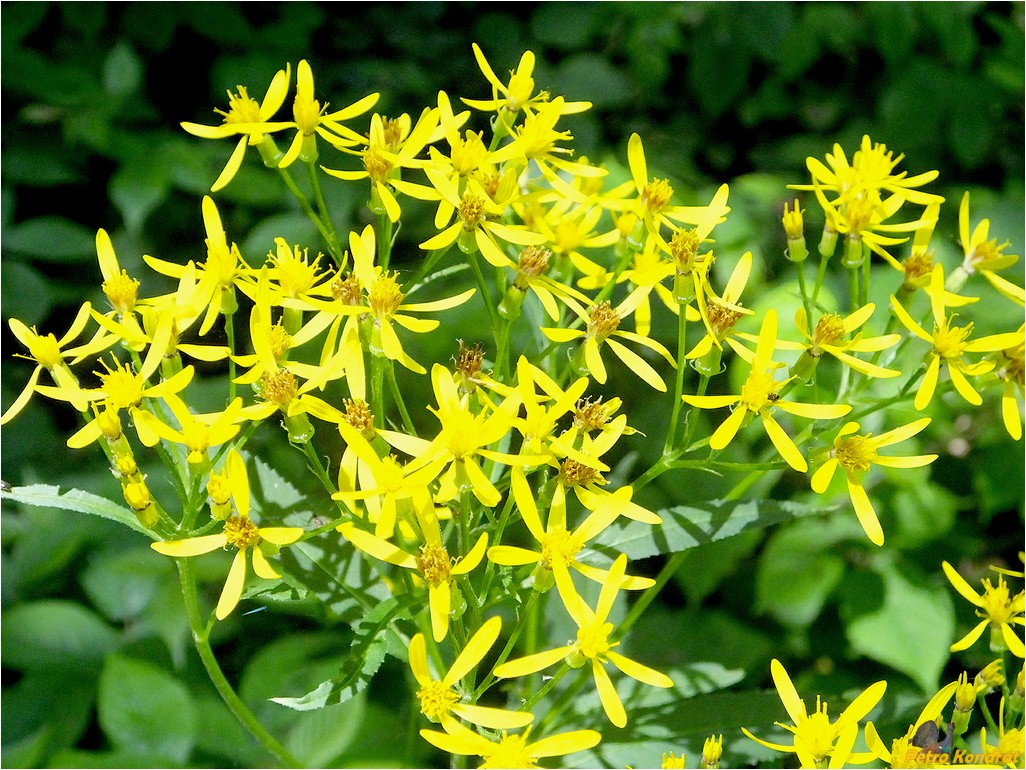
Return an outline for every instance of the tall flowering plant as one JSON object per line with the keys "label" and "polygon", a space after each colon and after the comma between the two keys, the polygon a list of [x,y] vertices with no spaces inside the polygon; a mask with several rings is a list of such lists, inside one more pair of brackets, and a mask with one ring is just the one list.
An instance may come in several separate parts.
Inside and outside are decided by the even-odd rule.
{"label": "tall flowering plant", "polygon": [[[954,395],[973,408],[998,413],[1011,440],[1022,441],[1023,293],[1008,246],[990,238],[987,219],[972,227],[967,194],[958,213],[965,260],[947,266],[929,247],[945,199],[927,189],[937,172],[909,176],[894,153],[866,136],[850,161],[842,147],[807,163],[812,182],[797,185],[824,224],[813,269],[802,198],[783,205],[781,254],[759,258],[714,246],[731,213],[728,185],[690,203],[648,164],[642,136],[630,136],[621,172],[575,157],[567,117],[591,107],[536,88],[530,51],[506,79],[498,76],[475,44],[486,99],[444,94],[416,116],[374,113],[377,93],[330,112],[307,61],[279,69],[259,103],[240,85],[217,126],[182,123],[192,136],[236,143],[211,193],[232,184],[250,146],[277,173],[322,235],[321,248],[275,237],[262,253],[244,253],[214,197],[202,198],[194,259],[181,263],[146,254],[145,264],[170,281],[170,291],[143,297],[139,278],[121,268],[111,238],[99,229],[96,255],[109,310],[85,304],[60,338],[11,319],[11,330],[36,369],[1,419],[9,431],[29,400],[43,398],[80,416],[68,446],[105,453],[125,502],[39,485],[4,490],[7,500],[99,513],[147,535],[156,557],[175,560],[194,642],[217,690],[245,727],[282,765],[298,764],[292,752],[251,713],[222,671],[210,642],[217,625],[254,606],[348,602],[352,644],[337,651],[341,673],[306,694],[279,693],[280,707],[307,711],[344,702],[367,688],[388,656],[406,666],[413,726],[425,743],[459,763],[476,756],[483,767],[532,767],[549,762],[594,766],[646,720],[643,703],[677,703],[693,694],[693,671],[631,641],[631,629],[695,547],[804,516],[854,517],[875,549],[886,549],[888,520],[872,502],[883,468],[928,468],[931,405]],[[886,696],[887,681],[867,682],[833,720],[819,698],[811,712],[779,659],[769,669],[782,703],[781,739],[755,737],[767,725],[725,715],[701,749],[701,767],[719,767],[727,745],[794,753],[804,767],[929,761],[912,752],[971,747],[1021,765],[1023,595],[1013,571],[977,591],[942,557],[944,574],[983,620],[951,650],[970,648],[988,627],[996,664],[939,691],[907,734],[888,744],[866,718]],[[310,485],[278,476],[265,459],[275,441],[302,455],[314,485],[297,512],[266,502],[268,478],[287,492]],[[743,293],[753,272],[769,269],[793,277],[797,313],[749,305]],[[644,489],[658,478],[712,473],[722,486],[712,499],[695,499],[682,482],[677,505],[652,511]],[[367,197],[366,226],[340,233],[323,187],[352,185]],[[750,492],[757,481],[786,475],[803,482],[819,501],[774,500]],[[193,557],[224,549],[223,586],[212,604],[203,595]],[[970,319],[978,300],[1008,305],[1008,324],[980,334]],[[975,741],[968,729],[977,697],[999,688],[1004,696],[996,719],[980,699],[986,727]],[[626,454],[652,441],[658,448],[648,468],[623,462]],[[419,245],[398,238],[404,221],[427,215]],[[659,749],[664,767],[685,766],[668,733]],[[645,435],[631,423],[653,411],[663,435]],[[156,455],[170,482],[158,488],[145,472]],[[222,388],[214,409],[200,381]],[[840,278],[848,284],[839,300],[830,287]]]}

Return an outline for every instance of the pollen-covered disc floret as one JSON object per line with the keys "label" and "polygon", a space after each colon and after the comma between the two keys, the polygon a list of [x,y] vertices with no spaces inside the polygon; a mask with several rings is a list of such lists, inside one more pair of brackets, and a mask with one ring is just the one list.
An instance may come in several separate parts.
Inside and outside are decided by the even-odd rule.
{"label": "pollen-covered disc floret", "polygon": [[444,546],[437,544],[424,544],[415,558],[416,568],[424,578],[428,585],[434,587],[443,585],[449,582],[451,574],[451,560]]}
{"label": "pollen-covered disc floret", "polygon": [[397,282],[398,273],[382,273],[376,279],[370,289],[368,296],[368,301],[374,315],[379,318],[388,318],[394,314],[402,303],[404,296]]}
{"label": "pollen-covered disc floret", "polygon": [[546,532],[540,540],[541,550],[541,558],[540,563],[547,569],[552,569],[554,563],[561,563],[568,566],[574,563],[576,556],[584,545],[584,540],[580,537],[561,528]]}
{"label": "pollen-covered disc floret", "polygon": [[868,435],[855,435],[838,439],[833,450],[840,466],[848,472],[866,472],[877,459],[876,447]]}
{"label": "pollen-covered disc floret", "polygon": [[614,627],[612,623],[602,622],[595,622],[583,626],[578,630],[577,639],[572,651],[572,655],[578,654],[589,660],[601,659],[612,646],[609,641],[609,636],[612,632]]}
{"label": "pollen-covered disc floret", "polygon": [[213,111],[223,116],[225,124],[245,124],[258,123],[262,122],[259,103],[249,95],[245,86],[237,85],[237,94],[227,90],[229,110],[226,112],[217,108]]}
{"label": "pollen-covered disc floret", "polygon": [[224,522],[224,533],[227,539],[227,543],[241,550],[253,547],[263,541],[256,526],[247,516],[232,516]]}
{"label": "pollen-covered disc floret", "polygon": [[560,465],[559,478],[567,487],[585,486],[593,482],[601,480],[601,475],[598,470],[571,458],[565,458]]}
{"label": "pollen-covered disc floret", "polygon": [[817,323],[812,338],[815,351],[819,351],[821,346],[825,344],[830,345],[841,339],[846,332],[842,317],[836,314],[828,313],[822,316]]}
{"label": "pollen-covered disc floret", "polygon": [[440,681],[430,681],[420,688],[417,694],[421,712],[430,720],[434,722],[441,722],[442,718],[450,712],[453,705],[459,701],[459,696],[453,689]]}
{"label": "pollen-covered disc floret", "polygon": [[588,335],[600,343],[619,328],[621,319],[609,301],[604,301],[592,307],[588,321]]}
{"label": "pollen-covered disc floret", "polygon": [[127,313],[135,306],[140,282],[136,279],[131,278],[126,271],[122,271],[101,284],[101,288],[114,310],[121,314]]}
{"label": "pollen-covered disc floret", "polygon": [[286,369],[278,369],[278,370],[266,372],[260,379],[259,389],[261,398],[284,409],[297,396],[297,390],[295,377],[292,372]]}
{"label": "pollen-covered disc floret", "polygon": [[474,231],[485,217],[485,202],[483,198],[473,193],[467,193],[461,198],[458,209],[459,215],[463,223],[463,229],[468,232]]}

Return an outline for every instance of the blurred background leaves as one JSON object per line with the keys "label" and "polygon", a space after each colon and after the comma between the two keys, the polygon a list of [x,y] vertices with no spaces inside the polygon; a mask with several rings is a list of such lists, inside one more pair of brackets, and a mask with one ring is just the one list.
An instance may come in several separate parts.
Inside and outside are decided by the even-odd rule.
{"label": "blurred background leaves", "polygon": [[[902,154],[910,174],[940,169],[934,190],[948,197],[935,238],[940,255],[958,254],[955,213],[963,190],[972,189],[974,221],[989,216],[992,234],[1023,250],[1023,5],[1019,3],[365,3],[95,3],[4,3],[2,10],[2,314],[61,334],[84,298],[103,306],[93,241],[98,227],[110,231],[123,267],[143,280],[143,293],[166,289],[142,264],[143,253],[182,262],[204,256],[199,202],[231,152],[231,144],[196,140],[179,129],[180,120],[216,124],[228,90],[244,83],[256,94],[285,62],[311,61],[320,98],[342,105],[378,90],[380,113],[420,113],[441,88],[451,95],[484,98],[489,91],[469,48],[477,41],[499,75],[514,67],[526,48],[537,55],[536,82],[553,93],[594,102],[594,110],[568,119],[578,153],[623,170],[629,133],[642,134],[649,166],[670,179],[682,204],[706,199],[720,182],[730,182],[733,212],[716,247],[734,258],[750,248],[764,261],[748,289],[756,306],[778,302],[779,211],[789,183],[805,182],[805,156],[822,157],[837,141],[851,153],[864,133]],[[671,586],[631,636],[638,649],[654,648],[667,664],[720,666],[716,687],[739,686],[750,711],[727,715],[752,728],[784,716],[748,691],[768,685],[768,659],[782,657],[800,689],[839,695],[878,676],[890,680],[888,719],[899,726],[924,692],[962,671],[947,660],[946,645],[966,631],[973,614],[942,577],[939,561],[950,560],[973,584],[989,563],[1013,564],[1022,535],[1022,444],[1011,445],[997,419],[937,408],[930,436],[918,450],[942,454],[929,474],[891,475],[874,492],[888,532],[888,551],[871,550],[853,517],[842,512],[695,549]],[[267,760],[219,702],[190,646],[172,567],[124,527],[78,514],[3,505],[3,766],[262,766]],[[425,765],[437,759],[407,731],[396,701],[405,672],[391,657],[366,691],[345,704],[302,716],[266,702],[267,697],[298,696],[331,675],[352,635],[349,625],[272,605],[271,611],[240,615],[218,627],[218,649],[230,677],[303,759],[316,766]],[[117,498],[120,492],[99,458],[72,454],[63,446],[75,414],[36,401],[2,432],[2,478],[14,484],[55,483]],[[250,162],[217,198],[227,230],[253,261],[280,235],[315,249],[324,246],[270,171]],[[647,503],[658,508],[708,496],[712,479],[689,479],[686,494],[671,475],[646,490]],[[326,187],[339,228],[362,226],[364,193],[353,186]],[[32,369],[18,359],[4,323],[3,405],[11,404]],[[702,737],[683,728],[639,761],[636,748],[608,746],[636,762],[660,762],[662,750],[697,754]],[[787,476],[764,494],[817,504],[806,488]],[[286,480],[301,477],[299,453],[280,452],[266,459]],[[756,745],[725,735],[726,757],[762,758]],[[404,230],[397,261],[416,259],[417,227]],[[196,560],[216,591],[224,566],[214,558]],[[661,436],[640,409],[631,424]],[[390,729],[396,741],[362,740],[376,729]],[[960,663],[983,666],[987,656],[968,653]]]}

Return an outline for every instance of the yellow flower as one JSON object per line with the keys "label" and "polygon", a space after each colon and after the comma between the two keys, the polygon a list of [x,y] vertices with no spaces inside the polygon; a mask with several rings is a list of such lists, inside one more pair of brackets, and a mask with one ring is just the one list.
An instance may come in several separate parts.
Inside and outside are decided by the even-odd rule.
{"label": "yellow flower", "polygon": [[982,594],[974,590],[946,560],[942,565],[946,575],[958,593],[978,608],[976,615],[984,619],[959,641],[951,646],[952,652],[966,649],[976,642],[988,626],[991,630],[990,649],[996,651],[1007,649],[1020,658],[1024,658],[1024,643],[1015,631],[1014,625],[1024,625],[1024,607],[1026,603],[1026,594],[1022,591],[1012,597],[1002,574],[998,576],[998,583],[995,587],[988,578],[981,579],[985,590]]}
{"label": "yellow flower", "polygon": [[814,359],[828,353],[856,371],[871,377],[888,378],[899,376],[900,371],[885,368],[853,356],[848,352],[879,352],[895,345],[901,339],[899,334],[890,334],[874,337],[864,337],[860,331],[851,339],[845,339],[869,321],[875,309],[874,303],[869,303],[844,317],[831,313],[825,313],[821,315],[814,329],[810,332],[804,308],[799,308],[795,316],[795,326],[808,343],[795,343],[778,340],[777,347],[783,350],[805,350]]}
{"label": "yellow flower", "polygon": [[294,543],[303,535],[304,529],[295,527],[259,527],[249,519],[249,484],[240,456],[231,459],[235,450],[231,450],[228,462],[242,468],[242,473],[231,475],[231,495],[235,502],[238,513],[226,519],[222,533],[178,540],[151,543],[151,548],[161,554],[179,558],[200,555],[231,545],[238,548],[214,613],[218,620],[223,620],[235,609],[243,593],[247,572],[247,563],[251,555],[253,569],[257,576],[266,579],[276,579],[282,576],[268,563],[267,556],[277,553],[278,547]]}
{"label": "yellow flower", "polygon": [[828,454],[828,458],[812,477],[811,484],[813,490],[822,495],[827,489],[837,468],[841,467],[846,475],[849,495],[860,523],[872,542],[881,546],[884,541],[884,535],[872,503],[863,485],[862,477],[875,465],[887,467],[906,468],[921,467],[938,459],[936,454],[894,457],[880,455],[877,450],[905,440],[921,432],[930,422],[930,418],[922,418],[906,425],[881,434],[875,437],[870,434],[858,434],[859,424],[855,422],[847,422],[838,433]]}
{"label": "yellow flower", "polygon": [[966,192],[962,199],[959,212],[959,234],[964,253],[964,259],[960,269],[967,274],[979,272],[989,277],[993,272],[1010,266],[1018,260],[1018,255],[1002,253],[1011,243],[998,244],[996,239],[988,238],[990,222],[988,218],[982,219],[970,233],[969,210],[969,192]]}
{"label": "yellow flower", "polygon": [[467,642],[447,672],[440,679],[432,677],[428,662],[425,636],[418,633],[411,639],[409,647],[409,661],[412,672],[420,688],[417,693],[421,713],[433,722],[444,724],[455,716],[482,727],[504,730],[525,727],[533,720],[532,713],[476,705],[464,702],[466,693],[459,682],[478,666],[498,638],[501,628],[501,618],[493,617],[484,623]]}
{"label": "yellow flower", "polygon": [[[201,337],[208,332],[219,313],[232,314],[237,307],[235,289],[251,271],[234,242],[229,246],[220,215],[214,202],[209,196],[203,196],[202,211],[206,236],[207,260],[198,265],[201,274],[195,292],[195,301],[207,309],[199,331]],[[188,265],[180,265],[144,255],[145,262],[157,272],[181,280],[188,270]]]}
{"label": "yellow flower", "polygon": [[[841,197],[868,192],[878,195],[880,191],[899,193],[909,202],[925,205],[944,202],[942,197],[913,189],[926,184],[937,178],[939,171],[933,170],[911,177],[905,171],[895,174],[894,170],[905,155],[899,155],[895,158],[892,151],[888,151],[885,145],[873,142],[868,135],[863,135],[859,149],[855,153],[850,164],[842,147],[835,143],[832,154],[828,153],[826,157],[829,168],[816,158],[807,157],[806,165],[815,182],[827,190],[835,192]],[[791,185],[791,189],[811,189],[812,185]]]}
{"label": "yellow flower", "polygon": [[214,110],[225,118],[220,126],[208,126],[187,122],[181,123],[182,128],[189,133],[202,138],[219,139],[238,134],[242,135],[223,170],[211,187],[211,192],[215,192],[226,186],[234,177],[241,166],[248,146],[259,146],[271,156],[279,154],[273,144],[269,147],[262,146],[267,134],[287,128],[292,124],[285,122],[272,123],[268,120],[275,114],[284,102],[288,90],[292,68],[287,63],[286,70],[277,70],[262,101],[258,104],[247,92],[245,86],[237,85],[237,94],[228,91],[229,107],[228,113],[218,109]]}
{"label": "yellow flower", "polygon": [[[521,110],[530,111],[548,102],[549,94],[542,90],[535,95],[533,73],[536,58],[532,51],[524,51],[516,70],[511,71],[508,83],[504,84],[495,74],[479,46],[475,42],[472,45],[475,57],[482,72],[492,87],[494,97],[490,100],[475,100],[463,98],[462,101],[469,106],[485,111],[498,111],[503,122],[507,124]],[[591,107],[591,102],[570,102],[563,105],[564,114],[583,112]]]}
{"label": "yellow flower", "polygon": [[446,470],[441,473],[440,486],[436,499],[440,504],[455,499],[462,488],[469,488],[482,505],[493,507],[501,501],[502,495],[481,468],[478,458],[511,465],[532,465],[546,461],[544,456],[516,455],[489,450],[485,448],[500,441],[511,429],[519,403],[517,395],[510,395],[488,414],[482,412],[475,414],[469,408],[469,397],[461,395],[451,372],[440,364],[435,364],[432,370],[432,383],[438,408],[428,407],[439,419],[441,430],[434,440],[425,446],[410,466],[411,471],[442,459]]}
{"label": "yellow flower", "polygon": [[380,94],[371,94],[339,110],[327,113],[328,103],[322,105],[315,97],[314,81],[311,68],[306,60],[301,60],[297,68],[297,88],[293,108],[294,120],[286,125],[298,129],[290,146],[278,164],[278,168],[286,168],[299,158],[307,162],[315,162],[317,155],[316,139],[317,135],[336,146],[352,146],[363,141],[360,135],[345,126],[340,122],[363,114],[377,103]]}
{"label": "yellow flower", "polygon": [[683,754],[678,758],[672,751],[668,754],[663,752],[662,759],[661,768],[668,769],[681,769],[685,768],[686,759]]}
{"label": "yellow flower", "polygon": [[787,753],[796,753],[803,768],[843,767],[849,764],[863,764],[873,759],[872,754],[853,754],[852,749],[858,733],[858,722],[877,706],[887,687],[886,681],[878,681],[864,691],[832,723],[827,713],[827,705],[817,696],[816,710],[810,715],[781,662],[775,659],[771,663],[771,673],[779,696],[794,725],[774,723],[795,735],[792,745],[771,743],[758,738],[745,728],[741,729],[747,737],[768,748]]}
{"label": "yellow flower", "polygon": [[711,736],[707,738],[703,746],[702,758],[700,764],[700,768],[706,768],[712,770],[719,768],[720,760],[722,756],[722,747],[723,737],[721,733],[719,736]]}
{"label": "yellow flower", "polygon": [[124,342],[134,350],[140,350],[146,345],[146,337],[139,325],[137,317],[139,280],[129,276],[126,270],[122,269],[110,238],[106,231],[101,228],[97,232],[95,243],[101,273],[104,279],[101,288],[112,308],[112,312],[104,315],[94,311],[93,316],[99,323],[115,315],[121,324],[119,329],[124,335]]}
{"label": "yellow flower", "polygon": [[155,417],[150,421],[150,428],[164,440],[184,445],[189,451],[187,461],[192,464],[199,464],[208,460],[207,449],[222,445],[236,436],[240,429],[239,422],[244,419],[241,415],[242,409],[242,398],[236,398],[223,411],[207,414],[192,414],[183,400],[176,395],[168,393],[163,398],[178,421],[180,428],[174,428]]}
{"label": "yellow flower", "polygon": [[954,694],[959,683],[953,682],[940,689],[930,700],[924,708],[915,723],[911,725],[903,736],[893,740],[889,749],[881,739],[872,721],[867,722],[865,726],[865,736],[867,747],[877,758],[888,763],[893,768],[923,767],[915,760],[927,750],[911,743],[922,725],[929,723],[936,723]]}
{"label": "yellow flower", "polygon": [[914,403],[916,409],[921,411],[930,404],[937,386],[941,364],[945,365],[953,386],[963,399],[975,406],[982,404],[982,398],[969,382],[966,376],[978,376],[994,369],[994,362],[983,361],[972,364],[966,363],[962,357],[968,352],[992,352],[1015,347],[1020,342],[1020,334],[1014,333],[997,334],[969,341],[973,328],[972,322],[960,327],[952,322],[958,316],[945,314],[945,304],[951,304],[954,296],[944,290],[944,273],[942,265],[938,264],[934,267],[928,292],[930,296],[934,325],[932,334],[928,332],[913,319],[905,308],[891,295],[891,304],[899,320],[916,336],[932,344],[927,369],[920,384]]}
{"label": "yellow flower", "polygon": [[486,551],[488,535],[484,532],[466,555],[451,559],[443,541],[433,503],[429,500],[416,510],[423,541],[416,553],[411,552],[358,528],[352,521],[341,525],[337,528],[355,548],[373,557],[402,568],[417,571],[428,586],[428,601],[434,642],[441,642],[446,638],[448,630],[453,577],[470,573],[481,561]]}
{"label": "yellow flower", "polygon": [[[72,394],[78,390],[78,380],[69,368],[68,359],[73,364],[102,351],[114,344],[119,338],[105,334],[101,328],[88,343],[70,348],[65,347],[81,334],[90,318],[91,306],[87,301],[79,310],[68,331],[58,341],[53,334],[40,335],[34,326],[30,328],[16,318],[9,319],[9,327],[16,338],[29,352],[29,356],[14,354],[15,356],[35,360],[36,365],[24,389],[0,418],[0,424],[5,424],[18,414],[28,403],[33,393],[37,392],[38,379],[44,369],[48,371],[58,387],[66,389]],[[80,397],[71,401],[77,410],[84,411],[88,403]]]}
{"label": "yellow flower", "polygon": [[581,339],[581,346],[578,353],[580,369],[585,369],[600,383],[606,383],[607,375],[600,351],[605,344],[627,367],[650,386],[661,392],[666,392],[666,384],[658,373],[647,361],[614,338],[624,339],[648,348],[659,354],[672,366],[676,364],[670,352],[658,342],[640,334],[619,329],[621,321],[632,313],[647,296],[645,289],[636,289],[615,307],[608,301],[603,301],[586,310],[571,299],[565,300],[585,324],[585,329],[556,328],[542,327],[541,331],[552,341],[562,343]]}
{"label": "yellow flower", "polygon": [[590,662],[595,683],[605,714],[613,725],[622,728],[627,724],[627,714],[604,665],[610,662],[623,673],[650,686],[668,688],[673,686],[672,680],[664,674],[623,656],[613,650],[620,643],[609,640],[615,628],[607,619],[617,594],[623,586],[627,558],[622,553],[614,562],[603,583],[595,610],[591,610],[578,594],[566,570],[553,570],[556,584],[565,607],[578,628],[576,641],[568,645],[507,662],[495,668],[494,675],[503,678],[524,676],[537,672],[565,659],[573,666],[580,667]]}
{"label": "yellow flower", "polygon": [[851,411],[850,405],[813,404],[785,401],[777,393],[789,380],[778,381],[774,379],[773,372],[777,365],[771,358],[776,342],[777,319],[775,310],[770,309],[764,317],[755,354],[750,363],[751,369],[739,395],[681,396],[685,403],[698,408],[709,409],[733,406],[733,410],[711,436],[709,444],[712,449],[719,451],[728,445],[749,415],[758,415],[775,447],[792,468],[803,473],[808,469],[807,463],[798,448],[774,418],[772,412],[775,407],[797,416],[813,419],[837,419]]}
{"label": "yellow flower", "polygon": [[[540,568],[552,573],[558,570],[565,572],[571,567],[593,581],[603,585],[608,578],[608,571],[578,562],[577,557],[589,540],[595,537],[615,521],[620,514],[619,506],[615,504],[604,505],[591,512],[575,530],[569,531],[567,527],[566,502],[565,492],[561,484],[555,487],[546,526],[542,525],[534,495],[522,468],[513,468],[511,474],[511,487],[517,507],[526,526],[538,545],[537,550],[507,545],[495,545],[488,549],[487,558],[494,563],[507,566],[538,564]],[[640,590],[650,587],[654,581],[648,578],[627,576],[621,587],[627,590]]]}
{"label": "yellow flower", "polygon": [[734,331],[735,324],[745,315],[751,315],[754,311],[740,305],[740,296],[747,285],[752,266],[752,252],[745,252],[735,266],[721,296],[717,296],[708,284],[707,270],[696,276],[695,284],[697,304],[706,329],[706,335],[685,355],[687,359],[701,358],[711,351],[713,347],[721,348],[724,340],[734,348],[734,342],[730,336]]}
{"label": "yellow flower", "polygon": [[601,734],[593,730],[578,730],[554,735],[528,743],[530,728],[519,734],[508,734],[504,729],[496,739],[491,740],[465,727],[455,720],[447,720],[443,725],[446,732],[421,730],[420,734],[427,741],[436,747],[451,754],[477,756],[485,758],[479,768],[535,768],[539,759],[557,756],[562,756],[594,747],[601,741]]}
{"label": "yellow flower", "polygon": [[383,211],[393,223],[400,220],[401,208],[392,191],[393,182],[400,179],[402,168],[422,168],[428,161],[415,159],[430,140],[438,125],[438,109],[426,109],[411,130],[409,117],[406,113],[396,119],[388,119],[376,114],[372,116],[369,138],[364,141],[365,148],[359,151],[342,148],[345,152],[357,155],[362,159],[364,171],[336,170],[321,166],[326,173],[340,179],[351,181],[367,178],[371,184],[371,210],[377,212]]}

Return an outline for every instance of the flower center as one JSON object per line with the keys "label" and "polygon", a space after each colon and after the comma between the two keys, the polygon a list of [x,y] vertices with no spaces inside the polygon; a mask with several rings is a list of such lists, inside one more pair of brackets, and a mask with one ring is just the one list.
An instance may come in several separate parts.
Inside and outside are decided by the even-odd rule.
{"label": "flower center", "polygon": [[445,686],[441,681],[432,681],[420,689],[417,694],[422,714],[435,723],[440,722],[443,717],[448,714],[452,706],[459,700],[458,696],[452,688]]}
{"label": "flower center", "polygon": [[297,392],[295,378],[291,371],[284,369],[266,372],[260,379],[260,396],[266,401],[276,405],[284,410],[295,397]]}
{"label": "flower center", "polygon": [[670,244],[671,255],[676,262],[679,273],[690,273],[696,269],[698,248],[700,244],[696,229],[678,230],[671,239]]}
{"label": "flower center", "polygon": [[127,365],[117,362],[115,367],[112,371],[106,363],[101,361],[102,366],[107,369],[106,373],[96,372],[102,383],[102,388],[106,394],[105,402],[108,407],[118,410],[136,406],[142,401],[145,385],[143,378],[129,369]]}
{"label": "flower center", "polygon": [[470,347],[466,346],[463,340],[459,340],[459,350],[455,360],[455,368],[457,377],[462,378],[463,382],[473,381],[480,376],[483,366],[483,355],[484,349],[482,343],[476,343]]}
{"label": "flower center", "polygon": [[613,629],[613,623],[595,623],[584,625],[578,630],[576,646],[576,651],[585,657],[592,660],[599,658],[609,650],[611,646],[608,638]]}
{"label": "flower center", "polygon": [[655,179],[645,185],[641,196],[642,200],[650,212],[657,214],[661,212],[668,206],[673,194],[673,189],[666,179]]}
{"label": "flower center", "polygon": [[33,334],[29,341],[29,352],[38,364],[50,370],[62,362],[62,358],[59,345],[53,334],[37,335],[34,326],[31,330]]}
{"label": "flower center", "polygon": [[718,301],[715,297],[710,297],[707,306],[707,313],[710,326],[714,333],[717,339],[722,339],[733,328],[736,323],[743,315],[740,311],[735,310]]}
{"label": "flower center", "polygon": [[516,278],[516,284],[518,288],[525,289],[531,280],[544,273],[548,268],[551,256],[551,252],[547,249],[537,246],[528,246],[521,253],[518,263],[518,274]]}
{"label": "flower center", "polygon": [[375,280],[369,292],[368,300],[372,311],[379,318],[389,318],[397,311],[403,300],[404,296],[400,289],[396,280],[398,273],[382,273]]}
{"label": "flower center", "polygon": [[877,456],[876,448],[867,436],[858,435],[846,437],[835,445],[834,453],[839,463],[846,471],[863,472],[868,470]]}
{"label": "flower center", "polygon": [[224,116],[224,123],[231,124],[260,123],[261,119],[258,102],[248,95],[246,87],[239,85],[237,95],[228,90],[229,109],[227,113],[220,110],[214,110]]}
{"label": "flower center", "polygon": [[422,546],[419,553],[415,558],[415,563],[418,570],[430,587],[436,587],[447,584],[450,578],[451,563],[447,552],[444,546],[427,544]]}
{"label": "flower center", "polygon": [[337,277],[331,282],[330,287],[333,298],[342,302],[343,304],[357,306],[362,304],[362,287],[359,280],[354,273],[345,278]]}
{"label": "flower center", "polygon": [[372,181],[380,183],[385,181],[394,167],[393,163],[389,160],[375,147],[369,147],[364,156],[363,161],[369,176]]}
{"label": "flower center", "polygon": [[463,221],[463,227],[465,231],[470,232],[476,229],[485,216],[485,202],[480,196],[470,193],[462,197],[458,209],[459,215]]}
{"label": "flower center", "polygon": [[1008,586],[1002,577],[998,577],[998,586],[992,586],[989,578],[983,579],[984,590],[982,612],[977,612],[977,616],[989,618],[992,626],[996,627],[1013,622],[1014,616],[1022,614],[1022,610],[1013,611],[1013,602],[1010,596]]}
{"label": "flower center", "polygon": [[796,740],[801,739],[809,751],[818,763],[826,758],[834,748],[834,742],[836,735],[836,728],[831,722],[827,714],[827,704],[821,703],[817,696],[817,710],[797,725],[795,730]]}
{"label": "flower center", "polygon": [[941,327],[935,326],[933,335],[934,345],[934,352],[941,357],[947,359],[959,359],[963,354],[967,338],[971,335],[973,326],[971,322],[963,327],[950,324],[955,316],[951,316]]}
{"label": "flower center", "polygon": [[206,239],[207,251],[207,259],[203,264],[204,270],[216,277],[218,284],[222,287],[230,287],[234,282],[237,266],[240,259],[240,255],[237,247],[234,243],[230,248],[225,244],[211,243],[210,239]]}
{"label": "flower center", "polygon": [[774,398],[777,385],[769,370],[760,371],[753,368],[742,388],[740,403],[753,412],[760,412]]}
{"label": "flower center", "polygon": [[991,239],[989,241],[978,243],[971,253],[967,256],[964,262],[965,266],[972,271],[979,267],[985,267],[988,262],[1001,258],[1003,255],[1003,250],[1010,245],[1009,241],[999,245],[996,239]]}
{"label": "flower center", "polygon": [[262,539],[256,526],[248,517],[240,516],[233,516],[225,521],[224,530],[228,543],[241,550],[258,545]]}
{"label": "flower center", "polygon": [[207,491],[211,500],[215,505],[222,506],[227,504],[231,497],[231,486],[227,475],[211,473],[207,486]]}
{"label": "flower center", "polygon": [[547,569],[552,569],[553,562],[560,562],[569,567],[574,563],[576,554],[583,548],[583,540],[564,529],[558,529],[546,534],[541,540],[542,565]]}
{"label": "flower center", "polygon": [[487,157],[488,150],[482,139],[484,131],[478,132],[467,131],[464,139],[457,136],[453,137],[454,141],[451,150],[451,162],[454,168],[460,175],[464,176],[480,167]]}
{"label": "flower center", "polygon": [[813,336],[813,343],[816,348],[824,344],[832,344],[846,333],[841,317],[835,314],[829,313],[822,316],[817,323]]}
{"label": "flower center", "polygon": [[270,345],[274,359],[280,361],[292,346],[292,338],[281,324],[277,323],[271,329],[269,339]]}
{"label": "flower center", "polygon": [[621,320],[609,301],[605,300],[592,308],[588,324],[588,335],[600,342],[604,340],[617,329]]}
{"label": "flower center", "polygon": [[1015,383],[1022,387],[1026,378],[1023,371],[1026,370],[1026,360],[1024,360],[1024,346],[1021,345],[1016,348],[1003,351],[1003,355],[1006,362],[997,375],[1003,379]]}
{"label": "flower center", "polygon": [[479,767],[484,768],[537,768],[537,759],[528,751],[526,735],[508,735],[503,731],[501,741],[498,746],[485,760]]}
{"label": "flower center", "polygon": [[609,414],[602,402],[602,398],[598,397],[594,400],[590,399],[578,401],[575,407],[574,416],[574,425],[586,433],[602,429],[609,420]]}
{"label": "flower center", "polygon": [[565,458],[560,467],[559,477],[567,487],[572,487],[586,485],[601,479],[600,473],[595,469],[570,458]]}
{"label": "flower center", "polygon": [[102,283],[101,287],[113,308],[120,314],[124,314],[130,311],[136,303],[139,281],[130,277],[126,271],[122,270],[120,274]]}
{"label": "flower center", "polygon": [[293,298],[298,297],[314,286],[318,277],[318,268],[322,255],[318,254],[312,263],[308,262],[306,249],[290,248],[283,239],[277,238],[277,255],[268,254],[269,259],[277,269],[277,277],[278,283],[285,295]]}
{"label": "flower center", "polygon": [[905,259],[902,263],[903,270],[906,282],[911,282],[923,278],[932,274],[933,270],[933,251],[922,251],[915,252]]}
{"label": "flower center", "polygon": [[369,406],[365,401],[358,399],[346,399],[342,402],[345,410],[344,419],[362,434],[366,437],[374,435],[374,416]]}

